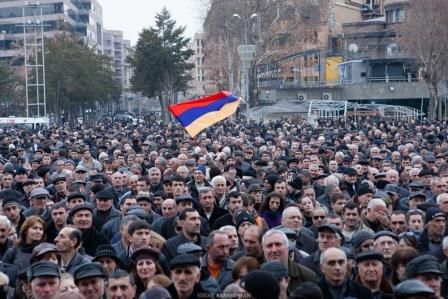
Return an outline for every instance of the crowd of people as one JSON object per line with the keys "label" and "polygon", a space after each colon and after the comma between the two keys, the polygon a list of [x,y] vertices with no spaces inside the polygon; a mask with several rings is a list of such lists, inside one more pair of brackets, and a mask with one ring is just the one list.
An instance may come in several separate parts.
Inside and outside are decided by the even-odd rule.
{"label": "crowd of people", "polygon": [[52,299],[151,298],[252,298],[257,299],[338,298],[448,298],[448,234],[446,218],[448,214],[448,135],[446,123],[421,120],[398,121],[364,118],[341,120],[323,119],[313,126],[302,119],[256,122],[233,119],[220,122],[192,139],[178,123],[163,124],[154,116],[146,119],[146,124],[99,123],[92,126],[81,125],[46,128],[36,132],[10,128],[0,130],[0,298]]}

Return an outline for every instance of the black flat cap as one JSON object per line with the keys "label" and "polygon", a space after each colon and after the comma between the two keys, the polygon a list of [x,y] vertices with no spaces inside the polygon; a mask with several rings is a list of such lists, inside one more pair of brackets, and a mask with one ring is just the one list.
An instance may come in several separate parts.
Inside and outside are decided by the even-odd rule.
{"label": "black flat cap", "polygon": [[109,257],[115,260],[118,265],[120,262],[114,249],[111,245],[104,244],[106,245],[101,245],[97,248],[95,252],[95,256],[93,260],[93,262],[97,262],[101,257]]}
{"label": "black flat cap", "polygon": [[183,194],[181,195],[180,195],[175,198],[176,204],[177,204],[184,201],[188,201],[193,202],[193,198],[189,195],[187,194]]}
{"label": "black flat cap", "polygon": [[420,171],[418,176],[421,177],[426,175],[430,175],[433,176],[434,174],[432,170],[427,168],[425,168]]}
{"label": "black flat cap", "polygon": [[361,245],[364,241],[372,239],[371,240],[375,239],[374,238],[374,234],[369,231],[362,230],[358,230],[353,236],[351,240],[351,242],[353,246],[355,249]]}
{"label": "black flat cap", "polygon": [[285,265],[282,263],[278,261],[270,261],[272,262],[267,262],[262,265],[260,269],[269,272],[273,274],[277,280],[281,280],[282,278],[287,277],[289,276],[288,271]]}
{"label": "black flat cap", "polygon": [[145,259],[150,259],[154,261],[155,262],[157,262],[160,256],[160,252],[152,248],[141,248],[132,253],[131,260],[132,261],[136,264],[138,260]]}
{"label": "black flat cap", "polygon": [[52,183],[55,184],[57,184],[59,182],[65,182],[67,181],[66,177],[60,176],[59,176],[55,178]]}
{"label": "black flat cap", "polygon": [[383,230],[374,234],[374,240],[375,240],[383,236],[388,236],[392,238],[398,242],[399,240],[398,236],[394,233],[390,231]]}
{"label": "black flat cap", "polygon": [[35,278],[45,276],[56,277],[60,278],[60,273],[58,265],[52,262],[48,261],[41,261],[35,263],[31,265],[27,273],[28,281],[32,281]]}
{"label": "black flat cap", "polygon": [[4,197],[2,203],[2,208],[4,209],[9,206],[14,205],[20,207],[21,205],[19,198],[18,198],[14,196],[9,195],[9,196]]}
{"label": "black flat cap", "polygon": [[75,270],[73,276],[76,283],[80,280],[93,277],[99,277],[104,278],[105,276],[101,264],[97,262],[92,262],[94,263],[89,263],[78,266]]}
{"label": "black flat cap", "polygon": [[193,255],[201,254],[205,253],[204,249],[200,246],[192,242],[188,242],[182,244],[177,247],[177,253],[180,254],[195,254]]}
{"label": "black flat cap", "polygon": [[345,175],[357,175],[357,173],[356,169],[349,167],[345,169],[344,172]]}
{"label": "black flat cap", "polygon": [[435,219],[436,218],[442,218],[446,219],[446,215],[445,214],[442,210],[437,207],[430,207],[426,210],[425,221],[427,223]]}
{"label": "black flat cap", "polygon": [[182,267],[195,266],[200,267],[200,261],[198,257],[194,255],[190,254],[183,254],[175,256],[171,261],[170,264],[170,268],[173,269]]}
{"label": "black flat cap", "polygon": [[70,211],[70,215],[72,218],[75,214],[76,213],[82,210],[89,210],[93,215],[93,207],[92,205],[88,203],[84,203],[84,204],[75,205]]}
{"label": "black flat cap", "polygon": [[366,251],[358,253],[355,258],[355,261],[358,263],[369,260],[377,260],[382,262],[384,261],[384,257],[382,253],[376,251],[370,250],[368,251]]}
{"label": "black flat cap", "polygon": [[34,185],[37,183],[33,180],[35,179],[27,179],[26,181],[22,183],[22,186]]}
{"label": "black flat cap", "polygon": [[113,200],[115,198],[112,192],[106,189],[99,191],[96,195],[96,197],[97,199],[102,201]]}
{"label": "black flat cap", "polygon": [[70,193],[67,197],[67,200],[68,202],[72,200],[72,199],[79,198],[83,198],[84,202],[86,200],[86,196],[82,193],[78,192],[72,192],[74,193]]}
{"label": "black flat cap", "polygon": [[425,255],[421,255],[411,260],[406,266],[406,275],[408,279],[414,278],[421,274],[430,273],[442,275],[443,273],[440,268],[440,265],[436,257],[426,254]]}
{"label": "black flat cap", "polygon": [[368,183],[364,183],[360,185],[357,191],[356,195],[360,196],[365,194],[369,194],[369,193],[373,195],[374,194],[374,190],[372,189]]}
{"label": "black flat cap", "polygon": [[318,232],[327,231],[332,231],[332,232],[337,234],[341,237],[342,241],[344,239],[343,235],[341,231],[336,225],[332,224],[323,224],[325,225],[321,225],[318,229]]}
{"label": "black flat cap", "polygon": [[96,174],[91,176],[90,176],[89,180],[93,182],[102,182],[100,183],[104,182],[104,178],[102,174]]}
{"label": "black flat cap", "polygon": [[398,298],[405,298],[414,296],[418,295],[425,296],[430,296],[435,294],[434,290],[419,280],[413,279],[408,279],[398,284],[394,289],[394,293],[397,299]]}
{"label": "black flat cap", "polygon": [[138,195],[136,199],[138,201],[136,202],[142,201],[146,201],[150,203],[153,203],[153,200],[150,195],[142,194],[140,195]]}
{"label": "black flat cap", "polygon": [[55,244],[44,242],[42,243],[41,243],[35,247],[34,248],[32,252],[31,261],[33,261],[37,258],[49,252],[56,252],[58,251]]}

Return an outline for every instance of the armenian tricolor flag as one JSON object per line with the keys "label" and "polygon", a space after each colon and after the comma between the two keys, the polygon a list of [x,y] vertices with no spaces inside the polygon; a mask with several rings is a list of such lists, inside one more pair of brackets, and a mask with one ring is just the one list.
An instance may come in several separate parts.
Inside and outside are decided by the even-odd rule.
{"label": "armenian tricolor flag", "polygon": [[195,137],[199,132],[228,117],[235,113],[240,103],[240,99],[227,91],[222,91],[206,97],[169,106],[168,109],[174,115],[191,137]]}

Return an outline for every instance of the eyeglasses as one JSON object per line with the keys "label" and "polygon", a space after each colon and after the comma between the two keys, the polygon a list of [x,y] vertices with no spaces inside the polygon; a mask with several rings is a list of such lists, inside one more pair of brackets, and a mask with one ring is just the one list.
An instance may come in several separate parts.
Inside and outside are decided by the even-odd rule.
{"label": "eyeglasses", "polygon": [[313,216],[313,219],[316,220],[320,219],[324,219],[327,217],[325,216]]}

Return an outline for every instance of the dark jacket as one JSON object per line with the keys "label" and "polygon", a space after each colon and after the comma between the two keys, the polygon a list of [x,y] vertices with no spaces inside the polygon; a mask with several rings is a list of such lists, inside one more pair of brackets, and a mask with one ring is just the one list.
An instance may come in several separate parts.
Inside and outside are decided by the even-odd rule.
{"label": "dark jacket", "polygon": [[202,208],[199,211],[200,215],[206,219],[208,219],[209,228],[210,227],[211,229],[214,225],[216,221],[216,220],[225,215],[229,214],[230,213],[226,210],[222,208],[221,208],[215,204],[212,213],[209,218],[207,218],[207,217]]}
{"label": "dark jacket", "polygon": [[[190,194],[194,199],[199,200],[199,192],[195,184],[195,181],[193,180],[187,184],[189,188],[190,192]],[[207,187],[211,187],[211,184],[206,180],[204,180],[204,186]]]}
{"label": "dark jacket", "polygon": [[91,260],[85,256],[81,255],[80,253],[76,252],[76,253],[70,261],[65,267],[65,272],[67,272],[73,275],[74,273],[74,271],[78,265],[81,265],[86,264],[91,262]]}
{"label": "dark jacket", "polygon": [[330,288],[326,281],[323,279],[318,282],[318,286],[319,286],[323,294],[323,298],[326,299],[338,299],[351,297],[352,298],[373,299],[373,295],[369,289],[351,280],[346,281],[345,290],[342,296],[338,298],[334,298],[330,292]]}
{"label": "dark jacket", "polygon": [[[209,293],[203,289],[201,284],[200,283],[196,283],[198,284],[195,284],[194,289],[192,295],[187,299],[208,299],[213,297],[212,294]],[[176,290],[174,284],[171,284],[167,289],[170,294],[172,299],[177,299],[179,298]]]}
{"label": "dark jacket", "polygon": [[[183,234],[184,233],[179,233],[178,235],[171,238],[166,241],[162,247],[161,251],[166,257],[169,263],[173,257],[178,256],[177,251],[177,247],[182,244],[187,243],[192,241],[186,238]],[[205,252],[207,245],[207,238],[201,236],[200,235],[195,243],[195,244],[202,247]]]}
{"label": "dark jacket", "polygon": [[315,238],[312,237],[312,231],[306,228],[302,227],[298,233],[298,237],[296,243],[296,247],[301,250],[309,254],[315,253],[317,249],[318,251],[318,243],[317,243]]}
{"label": "dark jacket", "polygon": [[7,250],[4,255],[1,262],[11,264],[17,267],[18,271],[20,271],[24,269],[29,266],[30,266],[30,263],[32,252],[34,248],[39,243],[35,243],[31,244],[24,244],[17,246],[12,247]]}
{"label": "dark jacket", "polygon": [[13,247],[14,246],[13,241],[8,238],[7,238],[4,244],[0,246],[0,258],[1,260],[8,249]]}
{"label": "dark jacket", "polygon": [[46,237],[46,239],[48,243],[54,243],[54,239],[58,236],[59,232],[59,231],[56,227],[53,221],[50,221],[45,231],[47,239]]}
{"label": "dark jacket", "polygon": [[311,282],[316,283],[318,280],[316,274],[308,268],[302,265],[298,264],[291,260],[289,260],[288,263],[288,272],[290,279],[290,280],[287,291],[290,294],[301,284],[305,282]]}
{"label": "dark jacket", "polygon": [[83,232],[82,235],[82,245],[85,250],[86,254],[87,254],[93,257],[95,256],[95,252],[97,248],[101,245],[107,244],[110,245],[109,239],[103,234],[95,229],[94,227],[93,227],[88,230]]}
{"label": "dark jacket", "polygon": [[323,273],[321,272],[320,265],[320,253],[321,255],[320,249],[309,256],[302,259],[301,262],[302,265],[308,268],[318,275],[319,279],[323,277]]}
{"label": "dark jacket", "polygon": [[234,222],[233,216],[229,213],[220,217],[215,221],[213,227],[212,225],[212,230],[216,230],[222,227],[227,225],[231,225],[235,226],[236,225]]}
{"label": "dark jacket", "polygon": [[49,208],[46,208],[46,209],[43,215],[38,215],[34,209],[33,208],[29,208],[23,212],[23,215],[27,218],[31,216],[38,216],[44,220],[47,223],[51,221],[51,212]]}
{"label": "dark jacket", "polygon": [[445,255],[443,254],[442,245],[442,241],[439,242],[441,243],[434,243],[434,245],[439,245],[433,247],[435,248],[431,249],[430,248],[430,239],[428,235],[427,229],[425,229],[422,233],[420,237],[418,249],[420,254],[427,254],[435,256],[438,260],[440,264],[441,263],[445,260]]}
{"label": "dark jacket", "polygon": [[120,215],[120,211],[112,207],[112,208],[105,212],[102,212],[97,209],[94,209],[93,216],[93,222],[96,229],[100,231],[102,230],[103,225],[107,223],[116,218],[119,218],[121,214]]}
{"label": "dark jacket", "polygon": [[105,223],[101,229],[101,233],[105,235],[107,238],[111,240],[114,236],[116,233],[120,231],[120,226],[122,218],[120,217],[116,217],[109,221],[110,222]]}
{"label": "dark jacket", "polygon": [[[219,273],[218,277],[216,278],[218,282],[220,289],[224,291],[225,287],[233,282],[232,273],[232,268],[235,262],[230,259],[227,259],[222,266]],[[207,266],[207,253],[206,255],[202,257],[202,264],[201,262],[202,267],[201,271],[207,271],[208,273]]]}

